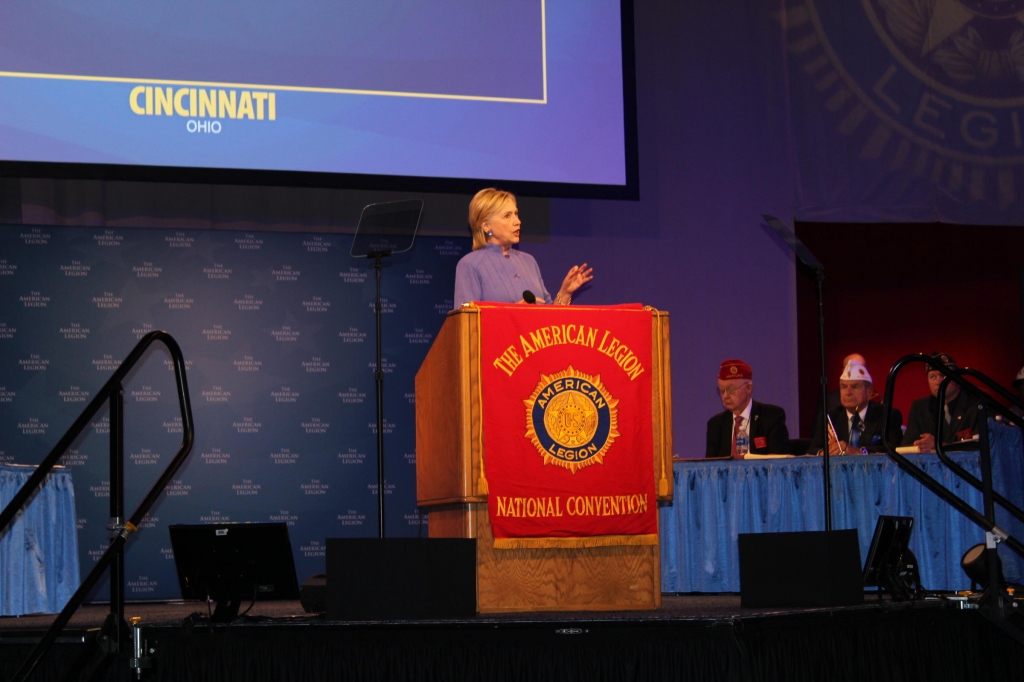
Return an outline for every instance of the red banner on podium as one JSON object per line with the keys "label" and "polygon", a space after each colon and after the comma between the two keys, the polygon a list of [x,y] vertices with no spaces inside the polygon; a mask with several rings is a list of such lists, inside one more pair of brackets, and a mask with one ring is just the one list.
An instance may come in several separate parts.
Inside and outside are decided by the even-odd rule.
{"label": "red banner on podium", "polygon": [[653,472],[651,312],[638,305],[603,307],[504,305],[480,303],[480,310],[484,459],[491,524],[497,548],[542,547],[576,547],[657,543],[657,508]]}

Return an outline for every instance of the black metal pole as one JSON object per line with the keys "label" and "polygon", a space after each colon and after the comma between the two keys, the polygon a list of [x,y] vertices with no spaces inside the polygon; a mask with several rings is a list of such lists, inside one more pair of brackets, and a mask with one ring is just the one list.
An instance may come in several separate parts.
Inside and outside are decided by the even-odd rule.
{"label": "black metal pole", "polygon": [[375,372],[376,394],[377,424],[378,486],[378,536],[382,539],[386,537],[385,524],[385,484],[384,451],[383,368],[382,363],[382,341],[381,322],[382,318],[381,277],[382,258],[387,252],[374,252],[369,255],[374,257],[374,265],[376,272],[376,368]]}
{"label": "black metal pole", "polygon": [[817,291],[819,306],[819,336],[821,363],[820,394],[822,410],[821,432],[824,436],[823,465],[825,531],[832,531],[831,487],[830,460],[828,440],[827,389],[827,372],[825,352],[825,343],[823,293],[823,282],[824,276],[823,269],[819,268],[816,271]]}
{"label": "black metal pole", "polygon": [[[125,522],[124,501],[124,388],[118,383],[110,398],[109,426],[110,430],[110,458],[109,462],[110,480],[109,484],[110,534],[111,540],[120,532]],[[124,573],[124,545],[121,544],[110,566],[110,616],[113,620],[110,632],[112,651],[119,651],[121,642],[124,613],[125,590]]]}
{"label": "black metal pole", "polygon": [[[988,411],[983,401],[978,406],[980,463],[981,467],[983,504],[985,516],[992,525],[996,527],[995,509],[992,480],[990,442],[988,424]],[[997,548],[992,531],[986,531],[986,557],[989,574],[989,584],[981,600],[989,607],[998,610],[1002,610],[1004,599],[1004,587],[1001,583],[1002,577],[998,563]],[[972,396],[966,396],[973,400],[977,400]]]}

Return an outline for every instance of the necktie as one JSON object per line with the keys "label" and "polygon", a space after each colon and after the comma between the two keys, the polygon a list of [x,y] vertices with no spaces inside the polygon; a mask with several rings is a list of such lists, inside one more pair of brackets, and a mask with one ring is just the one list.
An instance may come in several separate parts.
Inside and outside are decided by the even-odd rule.
{"label": "necktie", "polygon": [[734,428],[732,440],[732,446],[731,455],[733,459],[742,459],[743,455],[739,454],[737,448],[737,439],[740,434],[743,421],[743,417],[738,415],[734,416]]}
{"label": "necktie", "polygon": [[948,403],[944,405],[945,416],[945,420],[948,425],[951,421],[951,415],[949,409]]}
{"label": "necktie", "polygon": [[859,447],[859,442],[861,434],[861,419],[859,413],[853,415],[851,422],[850,445],[854,447]]}

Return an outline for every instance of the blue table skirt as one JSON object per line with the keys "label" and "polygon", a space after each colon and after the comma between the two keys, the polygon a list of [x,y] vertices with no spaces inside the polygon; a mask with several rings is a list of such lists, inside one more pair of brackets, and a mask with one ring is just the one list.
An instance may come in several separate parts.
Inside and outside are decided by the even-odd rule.
{"label": "blue table skirt", "polygon": [[[0,616],[59,612],[80,584],[74,491],[70,471],[58,470],[50,474],[38,492],[0,540]],[[0,509],[4,508],[34,471],[34,467],[2,465],[0,469]]]}
{"label": "blue table skirt", "polygon": [[[822,459],[812,457],[790,459],[685,461],[674,464],[674,502],[661,508],[662,586],[663,592],[736,592],[740,591],[737,536],[741,533],[759,533],[824,530]],[[910,547],[919,561],[923,586],[930,590],[969,589],[970,582],[958,564],[966,549],[985,540],[982,530],[898,468],[886,455],[831,457],[833,529],[857,529],[864,562],[879,514],[915,517]],[[1019,430],[993,423],[992,448],[994,487],[1020,506],[1024,492],[1024,461]],[[978,510],[983,511],[981,494],[947,469],[935,455],[914,455],[907,457]],[[1023,582],[1024,561],[1006,547],[999,547],[1006,579],[1012,582]],[[965,470],[980,478],[979,453],[965,452],[951,455]],[[1024,541],[1024,527],[1001,511],[996,521],[1018,539]]]}

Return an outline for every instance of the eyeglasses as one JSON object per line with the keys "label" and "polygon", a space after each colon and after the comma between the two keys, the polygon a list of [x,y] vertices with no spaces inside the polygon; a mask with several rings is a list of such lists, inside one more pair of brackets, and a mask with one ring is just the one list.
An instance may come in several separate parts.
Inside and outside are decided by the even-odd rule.
{"label": "eyeglasses", "polygon": [[750,382],[746,382],[738,385],[734,385],[724,388],[719,388],[718,391],[719,395],[734,395],[737,391],[750,385]]}

